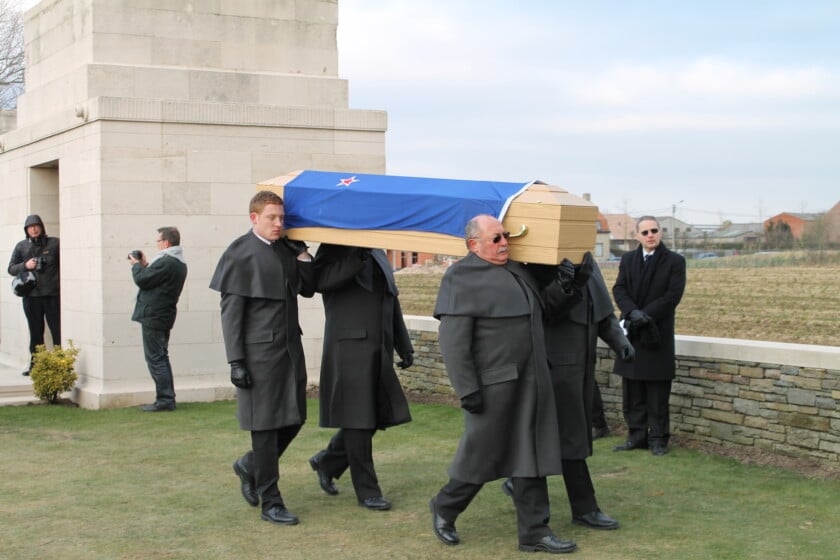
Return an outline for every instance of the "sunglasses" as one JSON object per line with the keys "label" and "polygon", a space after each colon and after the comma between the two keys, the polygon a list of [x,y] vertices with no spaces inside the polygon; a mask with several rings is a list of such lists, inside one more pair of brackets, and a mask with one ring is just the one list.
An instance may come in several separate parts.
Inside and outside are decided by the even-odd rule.
{"label": "sunglasses", "polygon": [[649,230],[645,230],[640,232],[641,236],[646,236],[650,233],[655,235],[655,234],[659,233],[659,229],[657,228],[653,228]]}
{"label": "sunglasses", "polygon": [[498,244],[501,240],[503,236],[505,240],[510,238],[510,232],[506,231],[505,231],[500,234],[496,234],[492,239],[492,244]]}

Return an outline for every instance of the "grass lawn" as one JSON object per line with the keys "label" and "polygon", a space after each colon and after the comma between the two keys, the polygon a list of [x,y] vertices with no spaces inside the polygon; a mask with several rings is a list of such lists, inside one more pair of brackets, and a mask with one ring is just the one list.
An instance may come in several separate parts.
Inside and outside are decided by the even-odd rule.
{"label": "grass lawn", "polygon": [[[248,433],[238,430],[232,401],[182,404],[175,413],[147,414],[134,409],[89,410],[60,406],[0,407],[0,559],[225,559],[484,558],[523,558],[517,547],[514,508],[495,482],[486,486],[457,523],[463,544],[450,548],[437,541],[431,530],[427,502],[447,479],[446,470],[461,430],[461,411],[445,405],[412,404],[414,422],[377,434],[373,447],[381,486],[395,506],[390,512],[369,512],[357,506],[348,474],[338,481],[339,496],[323,494],[306,460],[326,444],[333,431],[317,428],[317,400],[309,400],[309,421],[281,461],[281,488],[288,507],[302,519],[297,527],[276,526],[260,520],[258,508],[250,508],[241,497],[230,463],[249,446]],[[840,481],[807,479],[786,470],[744,465],[730,459],[677,448],[659,459],[645,452],[611,453],[619,437],[596,441],[596,452],[589,463],[602,509],[622,521],[619,531],[598,532],[571,525],[565,491],[559,477],[549,479],[553,510],[551,526],[558,535],[578,541],[579,549],[572,557],[583,559],[696,559],[837,558],[840,517]]]}

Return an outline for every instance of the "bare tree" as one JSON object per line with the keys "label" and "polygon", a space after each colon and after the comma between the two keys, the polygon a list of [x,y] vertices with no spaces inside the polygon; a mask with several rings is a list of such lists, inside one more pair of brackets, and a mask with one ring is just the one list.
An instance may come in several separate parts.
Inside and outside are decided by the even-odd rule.
{"label": "bare tree", "polygon": [[19,1],[11,0],[0,0],[0,109],[12,109],[16,107],[17,97],[24,91],[24,70],[25,64],[22,13]]}

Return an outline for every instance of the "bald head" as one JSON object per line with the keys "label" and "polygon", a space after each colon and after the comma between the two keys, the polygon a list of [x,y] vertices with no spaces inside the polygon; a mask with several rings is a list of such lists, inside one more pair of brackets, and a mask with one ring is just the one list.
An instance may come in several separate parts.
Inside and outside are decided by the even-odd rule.
{"label": "bald head", "polygon": [[478,215],[471,219],[465,227],[465,238],[468,250],[487,262],[497,265],[504,265],[508,259],[508,239],[509,233],[505,231],[500,221],[491,215]]}

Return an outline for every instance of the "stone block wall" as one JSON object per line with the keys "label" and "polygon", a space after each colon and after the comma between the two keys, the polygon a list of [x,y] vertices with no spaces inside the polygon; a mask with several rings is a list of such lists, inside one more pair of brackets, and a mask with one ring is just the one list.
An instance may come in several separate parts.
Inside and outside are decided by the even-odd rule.
{"label": "stone block wall", "polygon": [[[713,444],[752,447],[796,457],[807,457],[835,462],[840,460],[840,348],[711,338],[678,336],[676,342],[677,351],[676,378],[672,386],[671,407],[671,428],[673,434]],[[435,395],[454,396],[440,353],[437,337],[437,321],[431,318],[408,317],[407,321],[417,357],[413,368],[398,371],[405,390],[430,393]],[[615,355],[603,345],[598,350],[596,377],[600,386],[608,421],[623,424],[621,409],[621,378],[611,374]]]}

